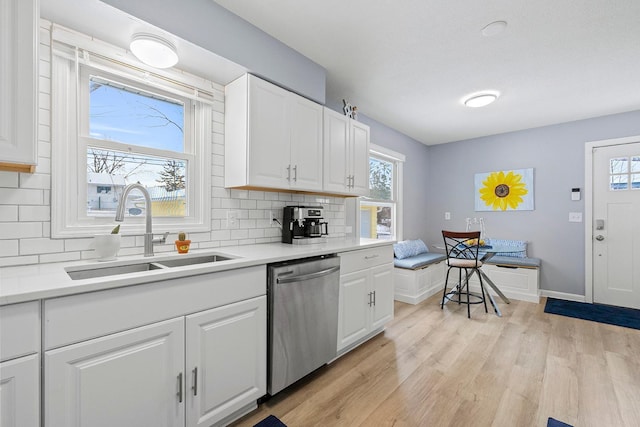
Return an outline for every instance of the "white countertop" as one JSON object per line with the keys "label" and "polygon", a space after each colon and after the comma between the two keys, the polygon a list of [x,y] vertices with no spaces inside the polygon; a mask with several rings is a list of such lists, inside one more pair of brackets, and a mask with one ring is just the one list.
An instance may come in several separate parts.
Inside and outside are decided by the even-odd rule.
{"label": "white countertop", "polygon": [[[225,247],[213,249],[190,251],[188,255],[162,254],[151,257],[136,256],[120,257],[116,261],[100,262],[93,260],[0,268],[0,305],[57,297],[175,278],[253,266],[289,260],[392,244],[393,241],[366,239],[352,240],[328,239],[325,243],[305,245],[294,245],[278,243]],[[124,265],[140,262],[161,262],[168,259],[209,254],[229,255],[237,258],[232,260],[131,273],[73,281],[66,272],[64,268],[74,267],[101,268]]]}

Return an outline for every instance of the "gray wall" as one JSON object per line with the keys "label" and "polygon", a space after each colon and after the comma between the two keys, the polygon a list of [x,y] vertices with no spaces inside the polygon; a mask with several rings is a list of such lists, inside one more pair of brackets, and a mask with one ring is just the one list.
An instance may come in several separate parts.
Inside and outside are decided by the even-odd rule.
{"label": "gray wall", "polygon": [[325,103],[326,72],[324,68],[219,5],[212,0],[191,0],[187,1],[165,0],[102,0],[106,3],[236,63],[246,68],[252,73],[322,104]]}
{"label": "gray wall", "polygon": [[[429,147],[428,175],[425,195],[428,201],[427,242],[440,242],[442,229],[464,229],[466,217],[484,217],[488,237],[526,240],[530,242],[529,255],[542,259],[541,289],[580,295],[585,295],[585,240],[584,223],[568,223],[569,212],[584,212],[584,147],[586,142],[640,134],[640,110],[631,112],[469,140]],[[474,174],[494,170],[527,168],[534,167],[535,211],[489,212],[474,212]],[[583,191],[582,201],[571,201],[570,192],[572,187],[580,187]],[[447,210],[452,216],[450,221],[444,221],[444,214]],[[407,175],[406,182],[414,181]]]}

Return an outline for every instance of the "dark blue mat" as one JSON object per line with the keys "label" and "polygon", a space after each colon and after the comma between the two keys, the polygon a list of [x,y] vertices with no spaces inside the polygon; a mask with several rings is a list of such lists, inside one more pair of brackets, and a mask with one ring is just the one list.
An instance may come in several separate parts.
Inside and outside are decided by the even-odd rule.
{"label": "dark blue mat", "polygon": [[269,415],[269,416],[262,420],[258,423],[253,426],[255,427],[288,427],[276,417],[273,415]]}
{"label": "dark blue mat", "polygon": [[636,329],[640,329],[640,310],[633,309],[622,307],[618,307],[599,304],[592,304],[572,301],[560,300],[552,298],[548,298],[544,310],[547,313],[555,314],[619,326]]}
{"label": "dark blue mat", "polygon": [[572,427],[572,426],[563,422],[562,422],[550,417],[549,419],[548,417],[548,422],[547,427]]}

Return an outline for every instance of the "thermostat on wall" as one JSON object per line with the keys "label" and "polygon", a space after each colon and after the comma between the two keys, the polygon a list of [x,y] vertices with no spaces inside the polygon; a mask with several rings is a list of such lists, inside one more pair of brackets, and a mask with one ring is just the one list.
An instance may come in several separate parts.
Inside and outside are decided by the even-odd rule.
{"label": "thermostat on wall", "polygon": [[571,193],[571,200],[575,201],[579,201],[581,196],[580,195],[580,188],[572,188]]}

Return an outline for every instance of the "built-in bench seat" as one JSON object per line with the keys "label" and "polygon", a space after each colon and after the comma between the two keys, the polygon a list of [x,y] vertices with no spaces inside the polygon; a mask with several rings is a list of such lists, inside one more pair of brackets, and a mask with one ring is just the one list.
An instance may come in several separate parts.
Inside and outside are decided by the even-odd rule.
{"label": "built-in bench seat", "polygon": [[414,270],[419,269],[426,267],[431,264],[439,262],[446,259],[446,255],[435,253],[431,253],[427,252],[410,257],[402,259],[394,258],[394,263],[395,267]]}
{"label": "built-in bench seat", "polygon": [[432,295],[444,286],[446,255],[442,254],[429,252],[427,246],[420,240],[405,241],[394,244],[394,299],[405,303],[416,304]]}
{"label": "built-in bench seat", "polygon": [[[399,301],[416,304],[424,300],[443,289],[446,272],[446,256],[442,254],[429,252],[426,245],[420,240],[409,240],[396,243],[394,247],[394,298]],[[486,244],[493,245],[523,247],[522,251],[510,253],[501,253],[493,256],[483,265],[482,270],[508,298],[539,303],[539,271],[541,267],[541,260],[526,255],[527,242],[522,241],[490,239]],[[477,276],[473,276],[470,280],[471,289],[480,291]]]}

